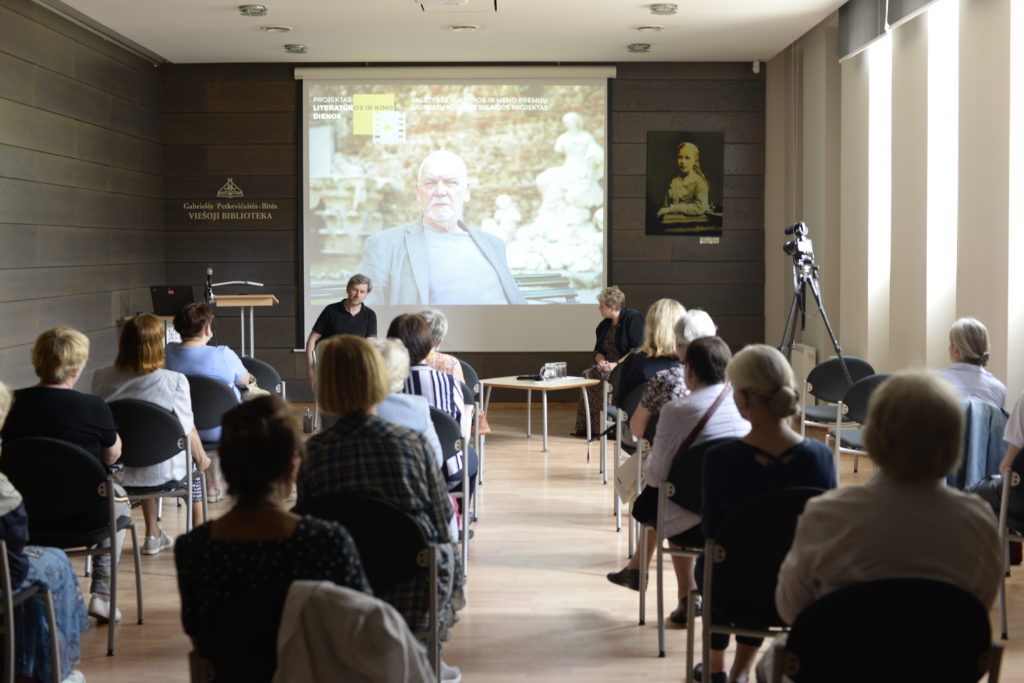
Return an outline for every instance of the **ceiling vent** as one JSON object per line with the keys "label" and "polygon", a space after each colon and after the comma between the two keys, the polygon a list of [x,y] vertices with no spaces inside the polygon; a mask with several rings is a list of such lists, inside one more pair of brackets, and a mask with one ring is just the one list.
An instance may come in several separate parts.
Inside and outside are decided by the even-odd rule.
{"label": "ceiling vent", "polygon": [[268,15],[268,9],[265,5],[255,4],[247,4],[238,6],[239,11],[242,16],[255,17],[262,17]]}

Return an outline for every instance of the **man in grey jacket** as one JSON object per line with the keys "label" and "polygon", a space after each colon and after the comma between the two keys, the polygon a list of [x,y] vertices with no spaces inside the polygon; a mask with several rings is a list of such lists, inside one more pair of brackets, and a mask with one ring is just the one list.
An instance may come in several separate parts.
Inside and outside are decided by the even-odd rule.
{"label": "man in grey jacket", "polygon": [[442,150],[429,153],[420,166],[415,194],[423,212],[420,220],[379,232],[367,240],[357,271],[370,277],[375,285],[371,297],[377,305],[485,305],[526,303],[507,265],[504,243],[499,238],[466,225],[461,220],[463,206],[470,196],[468,173],[464,160],[452,152]]}

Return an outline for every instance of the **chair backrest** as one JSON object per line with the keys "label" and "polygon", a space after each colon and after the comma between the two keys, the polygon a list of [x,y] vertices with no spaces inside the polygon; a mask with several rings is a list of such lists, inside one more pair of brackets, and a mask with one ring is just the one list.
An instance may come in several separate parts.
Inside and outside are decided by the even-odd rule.
{"label": "chair backrest", "polygon": [[615,393],[615,386],[621,382],[623,363],[618,363],[610,373],[607,381],[612,390],[612,397]]}
{"label": "chair backrest", "polygon": [[284,395],[284,385],[281,376],[273,366],[266,362],[252,357],[242,357],[241,360],[246,369],[256,380],[258,386],[263,389],[282,396]]}
{"label": "chair backrest", "polygon": [[461,450],[461,428],[450,415],[433,406],[429,406],[430,416],[442,447],[442,456],[445,461],[454,456]]}
{"label": "chair backrest", "polygon": [[845,406],[847,416],[855,422],[862,424],[866,422],[869,399],[878,386],[890,376],[887,372],[879,374],[872,374],[855,381],[842,399]]}
{"label": "chair backrest", "polygon": [[[645,381],[631,390],[623,400],[619,409],[624,412],[624,424],[623,433],[619,435],[623,445],[623,449],[630,453],[635,451],[636,446],[632,441],[632,437],[627,424],[634,414],[647,387],[649,382]],[[647,425],[643,436],[649,443],[653,443],[660,411],[652,415]]]}
{"label": "chair backrest", "polygon": [[[919,681],[956,682],[977,681],[985,671],[992,644],[988,612],[973,595],[952,584],[924,579],[898,578],[851,585],[823,597],[805,609],[798,617],[786,642],[783,672],[796,682],[828,681],[832,683]],[[857,656],[851,656],[850,643],[858,643]]]}
{"label": "chair backrest", "polygon": [[481,388],[480,383],[479,376],[475,369],[469,364],[459,358],[459,362],[462,369],[465,380],[465,384],[472,390],[471,396],[473,396],[475,400],[480,400],[480,392]]}
{"label": "chair backrest", "polygon": [[429,545],[429,541],[415,520],[402,510],[388,501],[349,492],[336,492],[301,502],[294,508],[295,512],[341,523],[350,533],[359,551],[363,568],[376,595],[425,571],[421,554]]}
{"label": "chair backrest", "polygon": [[290,583],[262,586],[256,590],[243,592],[230,598],[222,609],[205,620],[196,636],[197,653],[212,671],[209,681],[248,681],[270,683],[277,667],[277,637],[281,617]]}
{"label": "chair backrest", "polygon": [[716,617],[721,614],[741,623],[745,622],[782,624],[774,603],[778,572],[784,558],[792,544],[797,521],[808,499],[821,493],[822,489],[811,487],[787,487],[766,492],[744,501],[728,512],[718,528],[715,538],[708,541],[715,544],[712,566],[714,585],[727,584],[730,588],[727,596],[714,593],[713,610]]}
{"label": "chair backrest", "polygon": [[5,443],[0,463],[0,469],[22,495],[29,521],[30,543],[34,534],[64,532],[70,533],[106,529],[109,521],[109,509],[104,493],[107,477],[106,470],[97,458],[76,444],[45,437],[29,437]]}
{"label": "chair backrest", "polygon": [[463,398],[463,404],[471,406],[475,405],[476,399],[475,394],[465,382],[459,382]]}
{"label": "chair backrest", "polygon": [[170,411],[163,407],[146,401],[135,399],[121,399],[109,403],[110,408],[122,440],[122,452],[120,460],[126,467],[145,467],[163,462],[177,455],[186,449],[187,437],[178,418]]}
{"label": "chair backrest", "polygon": [[708,450],[720,444],[733,441],[733,438],[724,437],[705,441],[691,447],[674,459],[671,465],[667,481],[671,483],[674,491],[668,499],[686,509],[699,514],[702,506],[702,475],[705,456]]}
{"label": "chair backrest", "polygon": [[227,411],[238,405],[238,399],[233,390],[221,381],[198,375],[187,375],[190,391],[194,422],[197,429],[203,430],[212,429],[221,426],[221,418]]}
{"label": "chair backrest", "polygon": [[[808,374],[807,381],[809,393],[819,399],[832,403],[841,401],[852,384],[846,381],[839,358],[831,358],[819,364]],[[874,370],[866,361],[852,356],[843,356],[847,369],[853,382],[873,374]]]}

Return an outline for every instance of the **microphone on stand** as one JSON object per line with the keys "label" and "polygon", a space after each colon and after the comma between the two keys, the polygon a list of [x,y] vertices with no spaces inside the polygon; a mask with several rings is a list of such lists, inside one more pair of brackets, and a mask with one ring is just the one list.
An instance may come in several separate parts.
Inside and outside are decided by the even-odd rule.
{"label": "microphone on stand", "polygon": [[204,300],[208,305],[213,305],[215,301],[215,297],[213,293],[212,280],[212,275],[213,271],[211,267],[206,268],[206,276]]}

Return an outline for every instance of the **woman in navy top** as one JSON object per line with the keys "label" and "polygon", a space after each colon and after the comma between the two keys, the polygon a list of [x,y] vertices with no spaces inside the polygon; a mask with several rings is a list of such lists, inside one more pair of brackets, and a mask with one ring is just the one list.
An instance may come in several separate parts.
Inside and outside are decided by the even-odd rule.
{"label": "woman in navy top", "polygon": [[[740,415],[751,423],[751,430],[744,438],[708,450],[703,471],[702,529],[706,538],[714,538],[721,522],[730,510],[743,501],[770,490],[795,486],[829,489],[836,487],[837,481],[831,451],[821,442],[803,438],[789,426],[789,418],[798,411],[798,396],[794,377],[787,360],[777,349],[764,345],[751,345],[739,352],[727,367],[726,376],[733,388],[733,396]],[[728,676],[725,670],[725,651],[729,641],[729,634],[711,634],[711,673],[705,678],[715,683],[747,679],[763,639],[738,636],[736,655]],[[715,583],[715,599],[728,599],[730,586]],[[774,595],[766,595],[763,600],[769,605],[774,605]],[[698,566],[697,577],[700,582],[703,574]]]}

